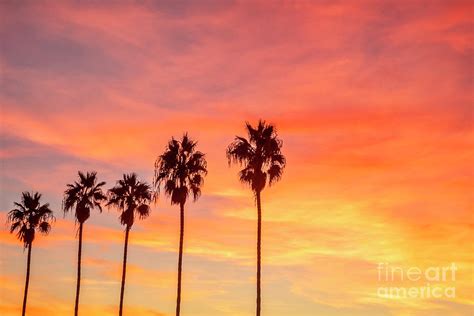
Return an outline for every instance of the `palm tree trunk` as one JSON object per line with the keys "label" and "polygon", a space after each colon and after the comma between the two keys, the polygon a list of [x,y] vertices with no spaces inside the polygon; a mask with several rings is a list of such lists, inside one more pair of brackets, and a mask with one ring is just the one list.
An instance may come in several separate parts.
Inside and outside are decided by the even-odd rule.
{"label": "palm tree trunk", "polygon": [[77,316],[78,315],[79,297],[80,291],[81,271],[81,263],[82,245],[83,227],[83,223],[80,223],[79,230],[79,242],[78,253],[77,274],[76,297],[75,300],[75,314],[73,315]]}
{"label": "palm tree trunk", "polygon": [[131,227],[127,226],[125,234],[124,254],[123,261],[123,265],[122,276],[121,285],[120,302],[119,315],[122,316],[123,308],[123,300],[125,283],[126,271],[127,260],[128,244],[129,234],[130,228]]}
{"label": "palm tree trunk", "polygon": [[260,192],[257,192],[256,196],[257,200],[258,217],[257,238],[257,284],[256,315],[260,316],[261,306],[261,232],[262,218],[261,203],[261,199]]}
{"label": "palm tree trunk", "polygon": [[31,255],[31,251],[32,245],[30,242],[28,245],[27,265],[26,281],[25,283],[24,296],[22,310],[22,316],[25,316],[26,311],[26,307],[28,291],[30,274],[30,269]]}
{"label": "palm tree trunk", "polygon": [[183,247],[184,231],[184,203],[180,203],[180,238],[179,249],[178,270],[178,278],[177,295],[176,316],[180,316],[181,291],[181,286],[182,264]]}

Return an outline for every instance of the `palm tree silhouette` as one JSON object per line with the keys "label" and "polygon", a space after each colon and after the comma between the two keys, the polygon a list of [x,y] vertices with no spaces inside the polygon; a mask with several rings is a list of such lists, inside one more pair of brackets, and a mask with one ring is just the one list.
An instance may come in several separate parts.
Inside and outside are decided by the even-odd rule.
{"label": "palm tree silhouette", "polygon": [[207,165],[204,153],[195,150],[197,143],[188,137],[186,132],[180,141],[173,138],[169,142],[164,153],[158,157],[155,163],[155,168],[154,185],[158,194],[162,186],[166,195],[171,198],[171,205],[176,204],[180,206],[180,237],[179,248],[178,271],[177,299],[176,310],[176,316],[180,316],[181,292],[181,282],[184,230],[184,207],[190,192],[193,196],[195,202],[201,194],[201,187],[203,184],[204,177],[207,173]]}
{"label": "palm tree silhouette", "polygon": [[259,316],[261,308],[261,228],[262,224],[261,193],[265,187],[267,182],[271,185],[281,178],[286,162],[285,158],[281,152],[282,142],[278,137],[274,126],[259,119],[258,126],[254,129],[247,121],[246,126],[248,138],[236,136],[233,142],[228,147],[226,153],[229,164],[236,163],[244,167],[239,173],[240,181],[250,186],[255,196],[258,214],[257,237],[257,286],[256,315]]}
{"label": "palm tree silhouette", "polygon": [[119,315],[121,316],[123,311],[123,300],[125,283],[128,245],[129,233],[135,219],[136,214],[141,220],[149,216],[150,210],[149,204],[152,197],[151,187],[147,183],[138,181],[136,174],[132,173],[130,174],[124,174],[121,180],[117,181],[117,185],[108,191],[109,199],[107,206],[114,206],[121,210],[120,220],[121,224],[126,226],[125,233],[124,253],[121,286],[120,300]]}
{"label": "palm tree silhouette", "polygon": [[32,244],[35,237],[35,232],[38,231],[46,235],[50,232],[51,226],[51,222],[55,219],[48,203],[44,204],[40,204],[41,194],[37,192],[36,193],[22,192],[21,203],[14,202],[16,208],[8,212],[7,221],[10,225],[10,233],[17,232],[18,239],[24,243],[24,249],[28,248],[27,263],[27,269],[22,311],[22,316],[25,316],[29,282]]}
{"label": "palm tree silhouette", "polygon": [[80,292],[81,270],[81,263],[83,228],[84,223],[90,216],[90,211],[96,207],[101,213],[102,211],[101,203],[107,199],[101,188],[106,182],[97,182],[97,172],[88,172],[85,174],[80,171],[78,173],[79,181],[75,181],[74,184],[67,184],[67,188],[64,193],[63,210],[65,214],[75,208],[75,219],[79,224],[79,240],[78,255],[77,278],[75,306],[75,316],[78,316],[79,296]]}

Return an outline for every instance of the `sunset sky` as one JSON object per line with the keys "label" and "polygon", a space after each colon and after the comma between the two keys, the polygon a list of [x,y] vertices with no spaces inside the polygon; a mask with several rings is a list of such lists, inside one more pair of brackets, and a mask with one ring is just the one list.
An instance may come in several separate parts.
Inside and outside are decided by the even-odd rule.
{"label": "sunset sky", "polygon": [[[76,179],[78,170],[95,170],[109,189],[123,173],[136,172],[142,180],[152,182],[154,162],[170,138],[188,132],[207,157],[209,171],[200,200],[187,203],[183,273],[182,316],[252,316],[255,309],[256,213],[252,192],[238,181],[236,165],[229,168],[224,151],[236,135],[245,136],[244,121],[254,124],[261,118],[276,125],[288,163],[281,181],[263,192],[263,235],[262,316],[381,316],[472,316],[474,302],[473,115],[473,1],[149,1],[132,2],[0,1],[0,126],[1,130],[0,201],[0,315],[20,315],[27,256],[16,236],[9,234],[5,216],[23,191],[39,191],[58,217],[49,236],[38,235],[33,245],[28,315],[71,315],[74,307],[77,251],[77,227],[71,214],[63,217],[61,202],[65,186]],[[162,196],[153,207],[150,218],[137,222],[131,230],[124,306],[126,315],[174,316],[179,225],[179,209]],[[103,213],[93,212],[84,229],[83,263],[80,311],[82,315],[116,315],[118,310],[124,232],[115,209],[105,209]],[[442,267],[455,263],[458,267],[455,281],[438,284],[456,288],[456,298],[391,299],[377,296],[377,288],[388,284],[378,280],[377,268],[380,263],[406,268]],[[402,286],[423,286],[425,282],[391,282]]]}

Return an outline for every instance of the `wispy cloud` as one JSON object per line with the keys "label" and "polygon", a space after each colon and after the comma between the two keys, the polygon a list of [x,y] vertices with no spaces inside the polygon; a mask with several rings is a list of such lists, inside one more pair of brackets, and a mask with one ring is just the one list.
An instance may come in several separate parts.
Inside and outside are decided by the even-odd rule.
{"label": "wispy cloud", "polygon": [[[152,180],[153,163],[170,138],[188,131],[208,157],[209,171],[200,201],[188,204],[185,249],[185,307],[193,315],[246,315],[254,311],[255,207],[251,192],[237,181],[237,169],[228,167],[224,150],[235,135],[244,133],[243,122],[264,118],[276,124],[288,162],[282,182],[264,192],[264,276],[265,307],[271,315],[443,315],[467,315],[472,304],[472,210],[472,64],[472,4],[467,1],[434,2],[418,1],[401,4],[395,1],[251,3],[203,1],[187,4],[166,2],[132,3],[2,3],[0,24],[2,84],[0,88],[1,122],[0,222],[23,190],[40,190],[59,217],[50,236],[36,238],[33,262],[30,315],[50,314],[53,302],[58,315],[72,312],[76,232],[72,216],[61,216],[61,196],[66,184],[75,179],[77,170],[97,170],[110,187],[123,172],[137,171],[147,182]],[[150,219],[135,224],[130,237],[130,284],[127,288],[127,313],[145,315],[168,315],[172,314],[178,231],[178,211],[162,196],[153,207]],[[84,270],[84,313],[101,315],[114,314],[118,296],[117,277],[119,273],[124,235],[114,208],[99,214],[94,212],[85,229]],[[407,266],[442,265],[454,261],[460,265],[458,297],[454,301],[424,300],[400,304],[374,297],[377,285],[376,264],[381,261]],[[17,315],[22,288],[24,252],[5,227],[0,233],[1,312],[6,315]]]}

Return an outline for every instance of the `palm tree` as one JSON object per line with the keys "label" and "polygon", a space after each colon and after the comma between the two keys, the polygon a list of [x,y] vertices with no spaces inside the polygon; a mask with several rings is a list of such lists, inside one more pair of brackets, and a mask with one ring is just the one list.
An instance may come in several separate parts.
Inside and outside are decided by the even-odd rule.
{"label": "palm tree", "polygon": [[182,262],[184,233],[184,207],[190,193],[193,197],[195,202],[201,194],[201,188],[203,184],[204,177],[207,173],[207,165],[204,153],[195,150],[197,143],[188,137],[186,132],[180,141],[173,138],[169,142],[163,154],[158,157],[155,163],[155,167],[154,186],[158,194],[162,186],[166,195],[171,198],[171,205],[175,204],[180,206],[180,237],[179,248],[178,271],[177,299],[176,310],[176,316],[180,316]]}
{"label": "palm tree", "polygon": [[75,209],[75,219],[79,224],[79,239],[78,256],[77,277],[75,306],[75,316],[79,315],[78,314],[79,299],[81,275],[81,258],[82,250],[83,228],[84,223],[90,216],[91,209],[97,208],[101,213],[102,211],[101,203],[107,199],[102,190],[102,186],[105,185],[105,182],[98,182],[96,172],[88,172],[85,174],[80,171],[78,173],[79,181],[75,181],[74,184],[67,184],[67,188],[64,193],[63,208],[64,214]]}
{"label": "palm tree", "polygon": [[25,316],[29,282],[32,244],[35,237],[35,232],[38,231],[46,235],[50,232],[51,226],[51,222],[55,219],[48,203],[44,204],[40,204],[41,194],[36,192],[37,193],[22,192],[21,203],[14,202],[16,208],[8,212],[7,221],[10,225],[10,233],[17,232],[18,239],[23,242],[25,250],[28,247],[27,264],[27,269],[22,311],[22,316]]}
{"label": "palm tree", "polygon": [[267,183],[271,185],[278,181],[281,177],[286,163],[286,158],[281,154],[282,141],[278,138],[276,130],[274,126],[259,119],[258,126],[254,129],[249,123],[245,123],[248,135],[248,139],[242,137],[236,136],[233,142],[228,147],[226,152],[229,164],[236,163],[244,167],[239,173],[240,181],[250,186],[255,196],[258,214],[257,237],[257,286],[256,315],[259,316],[261,308],[261,227],[262,223],[261,194]]}
{"label": "palm tree", "polygon": [[123,301],[125,281],[126,272],[127,256],[129,233],[135,219],[136,214],[141,220],[149,216],[150,210],[149,204],[152,197],[151,187],[147,183],[138,181],[136,174],[132,173],[130,174],[124,174],[121,180],[117,181],[117,185],[108,191],[109,199],[107,206],[115,206],[121,211],[120,220],[121,224],[126,226],[125,233],[124,253],[123,262],[123,267],[121,285],[120,302],[119,315],[122,316],[123,306]]}

